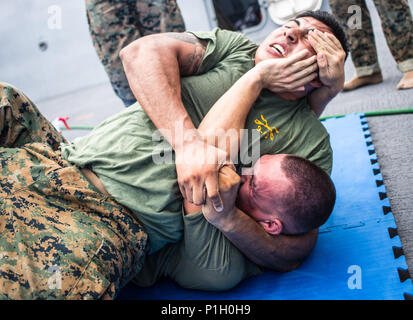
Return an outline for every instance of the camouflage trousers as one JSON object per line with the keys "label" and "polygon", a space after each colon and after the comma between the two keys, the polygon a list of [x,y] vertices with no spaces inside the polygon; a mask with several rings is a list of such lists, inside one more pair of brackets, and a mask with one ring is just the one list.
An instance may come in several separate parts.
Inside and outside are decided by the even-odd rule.
{"label": "camouflage trousers", "polygon": [[[333,13],[345,27],[349,39],[352,58],[356,69],[357,77],[367,76],[380,71],[380,66],[378,60],[377,51],[370,13],[366,4],[365,0],[330,0],[330,6]],[[373,0],[378,12],[387,43],[400,71],[405,72],[413,70],[413,23],[411,11],[407,0]],[[357,25],[357,13],[361,12],[361,25]]]}
{"label": "camouflage trousers", "polygon": [[147,236],[140,224],[128,210],[98,191],[77,168],[63,159],[58,148],[60,143],[66,141],[40,113],[32,102],[21,92],[9,85],[0,82],[0,299],[113,299],[122,287],[141,269],[144,259]]}
{"label": "camouflage trousers", "polygon": [[185,25],[179,8],[175,0],[157,0],[153,1],[145,0],[85,0],[90,33],[95,48],[109,78],[115,92],[127,107],[137,101],[129,87],[129,85],[119,56],[120,50],[133,41],[143,36],[163,32],[181,32],[185,31]]}

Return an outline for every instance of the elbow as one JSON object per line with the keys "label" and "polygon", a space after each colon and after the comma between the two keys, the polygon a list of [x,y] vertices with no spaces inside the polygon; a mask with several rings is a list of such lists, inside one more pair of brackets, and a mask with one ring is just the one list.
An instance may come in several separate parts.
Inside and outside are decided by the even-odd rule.
{"label": "elbow", "polygon": [[152,48],[151,42],[152,43],[153,41],[152,36],[145,36],[143,37],[138,39],[132,42],[120,50],[119,56],[125,69],[132,61],[138,61],[138,55],[142,52],[142,48],[148,49]]}
{"label": "elbow", "polygon": [[302,261],[296,262],[286,262],[280,263],[279,259],[275,264],[274,264],[263,266],[273,271],[275,271],[281,273],[285,273],[290,272],[295,270],[301,265]]}
{"label": "elbow", "polygon": [[[318,229],[316,229],[311,231],[303,236],[301,245],[296,247],[293,251],[293,255],[289,255],[288,257],[284,257],[282,261],[275,259],[273,266],[276,268],[272,269],[284,273],[292,271],[297,269],[308,257],[314,249],[317,241],[318,235]],[[277,253],[273,256],[277,257]]]}
{"label": "elbow", "polygon": [[122,48],[119,54],[119,56],[123,64],[127,59],[128,55],[128,46],[125,46],[127,47]]}
{"label": "elbow", "polygon": [[139,50],[139,44],[136,42],[140,40],[136,40],[125,47],[121,49],[120,53],[119,54],[120,59],[125,70],[126,71],[128,66],[133,59],[137,54],[137,50]]}
{"label": "elbow", "polygon": [[284,273],[290,272],[295,270],[300,266],[302,262],[300,262],[302,261],[298,262],[287,264],[278,270],[279,272]]}

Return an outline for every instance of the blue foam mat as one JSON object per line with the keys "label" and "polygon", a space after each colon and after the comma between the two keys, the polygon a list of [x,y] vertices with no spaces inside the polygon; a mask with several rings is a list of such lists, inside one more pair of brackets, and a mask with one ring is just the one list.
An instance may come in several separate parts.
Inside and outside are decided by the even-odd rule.
{"label": "blue foam mat", "polygon": [[[295,271],[283,274],[268,271],[263,274],[246,280],[232,290],[224,292],[206,292],[183,289],[171,281],[163,280],[151,288],[139,288],[131,283],[119,293],[118,299],[209,299],[264,300],[287,299],[299,300],[304,299],[404,299],[413,297],[413,286],[407,268],[396,226],[376,157],[367,122],[364,115],[354,114],[345,117],[329,119],[323,122],[330,134],[334,155],[334,160],[332,176],[337,190],[337,200],[334,212],[326,224],[322,226],[316,248],[304,263]],[[358,285],[354,287],[354,278],[357,273]]]}

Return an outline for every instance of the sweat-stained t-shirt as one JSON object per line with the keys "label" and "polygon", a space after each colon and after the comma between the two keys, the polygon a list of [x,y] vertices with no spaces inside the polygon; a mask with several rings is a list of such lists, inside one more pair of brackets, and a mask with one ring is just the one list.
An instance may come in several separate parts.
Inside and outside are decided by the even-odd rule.
{"label": "sweat-stained t-shirt", "polygon": [[[153,157],[173,155],[171,146],[154,134],[157,129],[137,102],[125,110],[111,117],[99,125],[87,136],[76,139],[70,144],[62,145],[62,153],[64,158],[82,168],[90,168],[98,175],[106,189],[118,202],[131,210],[142,223],[149,237],[150,254],[169,244],[182,240],[183,224],[181,212],[183,203],[177,182],[175,163],[155,163]],[[241,159],[255,146],[260,145],[260,155],[282,153],[296,154],[309,159],[330,174],[332,163],[332,151],[330,146],[328,133],[307,104],[305,99],[293,102],[284,101],[265,89],[249,113],[245,127],[259,134],[249,139]],[[242,34],[225,30],[215,29],[213,31],[193,33],[197,38],[208,40],[207,51],[196,75],[181,78],[182,100],[196,127],[213,105],[239,78],[254,66],[254,56],[257,46]]]}

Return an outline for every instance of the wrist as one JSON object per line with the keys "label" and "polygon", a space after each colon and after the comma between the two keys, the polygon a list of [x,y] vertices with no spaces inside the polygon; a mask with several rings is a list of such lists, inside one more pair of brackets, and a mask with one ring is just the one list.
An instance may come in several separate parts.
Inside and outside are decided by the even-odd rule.
{"label": "wrist", "polygon": [[332,99],[333,98],[337,95],[337,94],[343,90],[344,86],[344,77],[343,77],[335,81],[333,85],[329,87],[329,93]]}
{"label": "wrist", "polygon": [[253,85],[257,87],[260,91],[265,88],[265,79],[264,74],[265,76],[263,65],[263,63],[259,63],[246,74],[247,75],[249,74],[250,77]]}
{"label": "wrist", "polygon": [[176,126],[174,130],[175,130],[173,138],[173,148],[175,152],[179,152],[184,150],[189,147],[198,143],[203,142],[203,138],[196,128],[195,128],[190,120],[186,126],[184,120],[182,126]]}
{"label": "wrist", "polygon": [[328,100],[329,101],[333,99],[333,98],[343,89],[336,85],[334,85],[330,87],[328,86],[324,86],[320,88],[319,87],[319,91],[323,93],[324,98]]}
{"label": "wrist", "polygon": [[225,206],[223,211],[217,215],[213,221],[208,221],[214,226],[221,231],[226,234],[232,232],[230,231],[234,230],[236,220],[235,216],[236,216],[238,212],[236,207],[232,207],[230,210],[226,210]]}

